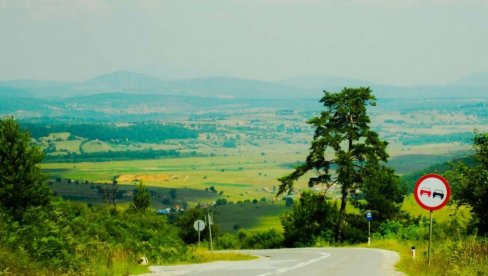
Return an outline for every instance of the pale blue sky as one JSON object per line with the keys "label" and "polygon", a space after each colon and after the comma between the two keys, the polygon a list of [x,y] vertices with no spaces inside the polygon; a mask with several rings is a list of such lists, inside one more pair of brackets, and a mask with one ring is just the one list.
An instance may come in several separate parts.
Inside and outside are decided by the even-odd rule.
{"label": "pale blue sky", "polygon": [[267,80],[275,80],[304,75],[336,76],[361,79],[391,84],[439,84],[449,82],[471,73],[488,71],[488,0],[414,0],[336,0],[225,0],[219,1],[189,0],[159,1],[141,0],[137,1],[53,0],[0,0],[0,80],[25,79],[83,80],[100,74],[118,70],[133,70],[167,78],[191,76],[227,76]]}

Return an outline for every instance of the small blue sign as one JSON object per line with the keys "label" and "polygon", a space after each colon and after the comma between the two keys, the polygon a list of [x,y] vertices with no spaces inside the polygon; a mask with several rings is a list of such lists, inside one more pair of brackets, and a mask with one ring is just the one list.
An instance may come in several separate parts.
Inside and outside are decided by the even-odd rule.
{"label": "small blue sign", "polygon": [[368,221],[372,221],[373,217],[372,218],[372,213],[371,212],[367,212],[366,215],[366,220]]}

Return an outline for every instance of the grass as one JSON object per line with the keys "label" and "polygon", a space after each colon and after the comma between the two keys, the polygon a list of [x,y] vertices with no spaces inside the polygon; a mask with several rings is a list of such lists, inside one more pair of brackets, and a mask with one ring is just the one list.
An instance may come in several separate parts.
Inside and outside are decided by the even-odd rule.
{"label": "grass", "polygon": [[[84,180],[99,183],[110,183],[114,175],[122,179],[129,179],[137,175],[147,175],[148,181],[143,182],[148,186],[166,188],[185,188],[199,190],[204,190],[210,186],[215,186],[219,192],[223,191],[224,196],[229,200],[236,201],[248,199],[259,199],[263,197],[272,197],[269,191],[273,191],[280,184],[276,179],[290,172],[289,168],[285,169],[280,166],[287,158],[278,155],[262,156],[258,154],[249,156],[241,158],[237,156],[200,157],[188,158],[179,158],[152,160],[142,160],[88,163],[56,163],[42,164],[42,168],[54,178],[57,177]],[[297,187],[305,187],[305,181]],[[120,181],[121,184],[133,184]],[[168,179],[168,175],[173,176]]]}
{"label": "grass", "polygon": [[210,182],[204,182],[203,185],[208,186],[226,187],[231,187],[244,188],[248,188],[253,186],[252,184],[248,184],[232,183],[228,183]]}
{"label": "grass", "polygon": [[239,229],[254,230],[267,230],[275,228],[280,229],[281,227],[280,217],[287,209],[282,201],[277,202],[259,202],[255,204],[249,203],[227,205],[217,206],[215,209],[214,217],[222,232],[231,232]]}
{"label": "grass", "polygon": [[117,250],[113,252],[112,251],[110,256],[101,256],[100,260],[104,260],[96,264],[94,269],[93,274],[98,275],[131,275],[138,274],[149,273],[150,271],[148,267],[143,265],[139,265],[135,260],[131,260],[127,251]]}
{"label": "grass", "polygon": [[106,151],[113,150],[111,146],[110,148],[110,145],[102,141],[89,141],[82,145],[82,147],[83,151],[88,153],[95,152],[102,152]]}
{"label": "grass", "polygon": [[198,246],[190,247],[190,251],[194,259],[191,260],[191,263],[201,263],[219,261],[240,261],[257,259],[258,257],[256,256],[245,254],[229,251],[210,251],[204,247]]}
{"label": "grass", "polygon": [[65,140],[63,141],[55,142],[56,148],[58,151],[65,150],[71,153],[79,153],[80,148],[80,144],[83,142],[80,140]]}
{"label": "grass", "polygon": [[[430,267],[427,260],[428,241],[409,241],[387,240],[372,241],[370,248],[380,248],[399,252],[401,260],[395,265],[397,269],[409,275],[485,275],[488,271],[488,240],[480,240],[473,237],[466,237],[465,239],[456,241],[448,240],[442,240],[432,244],[431,258]],[[412,246],[416,246],[416,258],[412,258]],[[362,247],[368,247],[364,243]]]}
{"label": "grass", "polygon": [[[455,216],[458,220],[462,226],[466,226],[471,219],[471,215],[470,211],[467,207],[463,206],[459,208],[453,205],[447,205],[446,207],[439,210],[433,212],[433,219],[439,222],[446,222],[451,221]],[[405,211],[413,217],[421,216],[422,217],[429,218],[429,211],[426,210],[420,207],[415,200],[412,194],[405,198],[401,208],[401,210]]]}

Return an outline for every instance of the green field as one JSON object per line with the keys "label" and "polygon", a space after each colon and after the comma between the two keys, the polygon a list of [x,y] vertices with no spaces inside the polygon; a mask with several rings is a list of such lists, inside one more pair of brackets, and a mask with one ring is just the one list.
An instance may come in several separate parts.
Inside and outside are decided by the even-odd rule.
{"label": "green field", "polygon": [[[61,156],[69,154],[115,152],[119,153],[148,150],[173,150],[180,155],[154,159],[114,161],[107,157],[103,162],[43,163],[42,168],[49,176],[57,193],[69,199],[85,201],[95,204],[103,204],[102,196],[98,192],[97,186],[109,187],[115,177],[119,183],[120,190],[132,191],[140,180],[153,192],[153,209],[181,206],[191,207],[200,204],[211,204],[220,199],[234,204],[226,206],[218,206],[223,230],[231,232],[234,228],[261,229],[279,227],[279,215],[283,213],[282,198],[276,198],[279,183],[277,179],[291,172],[295,164],[305,161],[313,131],[305,122],[317,111],[298,111],[267,108],[242,109],[221,111],[213,110],[191,119],[184,117],[172,123],[198,132],[198,137],[187,139],[169,139],[149,142],[125,139],[90,139],[71,135],[67,132],[58,132],[39,138],[37,142],[44,148],[49,150],[48,155]],[[476,128],[482,131],[488,131],[483,111],[469,109],[469,105],[478,101],[467,99],[466,106],[453,113],[449,107],[453,104],[448,101],[440,103],[409,101],[389,101],[371,109],[372,126],[389,144],[387,151],[390,155],[389,164],[401,175],[424,169],[434,164],[448,161],[472,153],[468,134]],[[425,212],[416,207],[411,198],[407,198],[402,208],[414,216],[426,216]],[[296,185],[296,194],[307,188],[307,177],[303,177]],[[131,200],[130,191],[118,200],[126,206]],[[339,192],[336,186],[328,191],[328,197],[335,198]],[[446,219],[450,215],[443,211],[435,214],[435,218]],[[169,189],[176,189],[176,199],[168,200]],[[118,122],[115,127],[129,124],[125,122]],[[257,201],[257,205],[243,203]],[[90,184],[72,184],[77,182]]]}

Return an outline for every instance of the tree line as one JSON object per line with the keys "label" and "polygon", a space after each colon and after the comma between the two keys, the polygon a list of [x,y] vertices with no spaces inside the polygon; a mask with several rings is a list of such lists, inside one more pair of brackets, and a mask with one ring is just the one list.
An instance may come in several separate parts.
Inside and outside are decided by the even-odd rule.
{"label": "tree line", "polygon": [[176,124],[164,124],[156,122],[140,122],[131,124],[127,126],[118,126],[114,124],[105,123],[79,124],[58,124],[50,125],[35,123],[22,123],[22,127],[30,132],[31,136],[36,139],[47,136],[51,133],[60,132],[68,132],[72,135],[85,138],[91,140],[114,141],[123,143],[127,141],[147,143],[156,143],[170,139],[189,139],[198,137],[198,131]]}
{"label": "tree line", "polygon": [[[92,162],[115,161],[133,160],[140,159],[153,159],[173,157],[180,157],[184,155],[178,151],[174,150],[163,150],[143,149],[145,150],[131,151],[111,151],[83,153],[68,153],[64,155],[45,155],[44,162]],[[196,153],[192,155],[193,157]]]}

